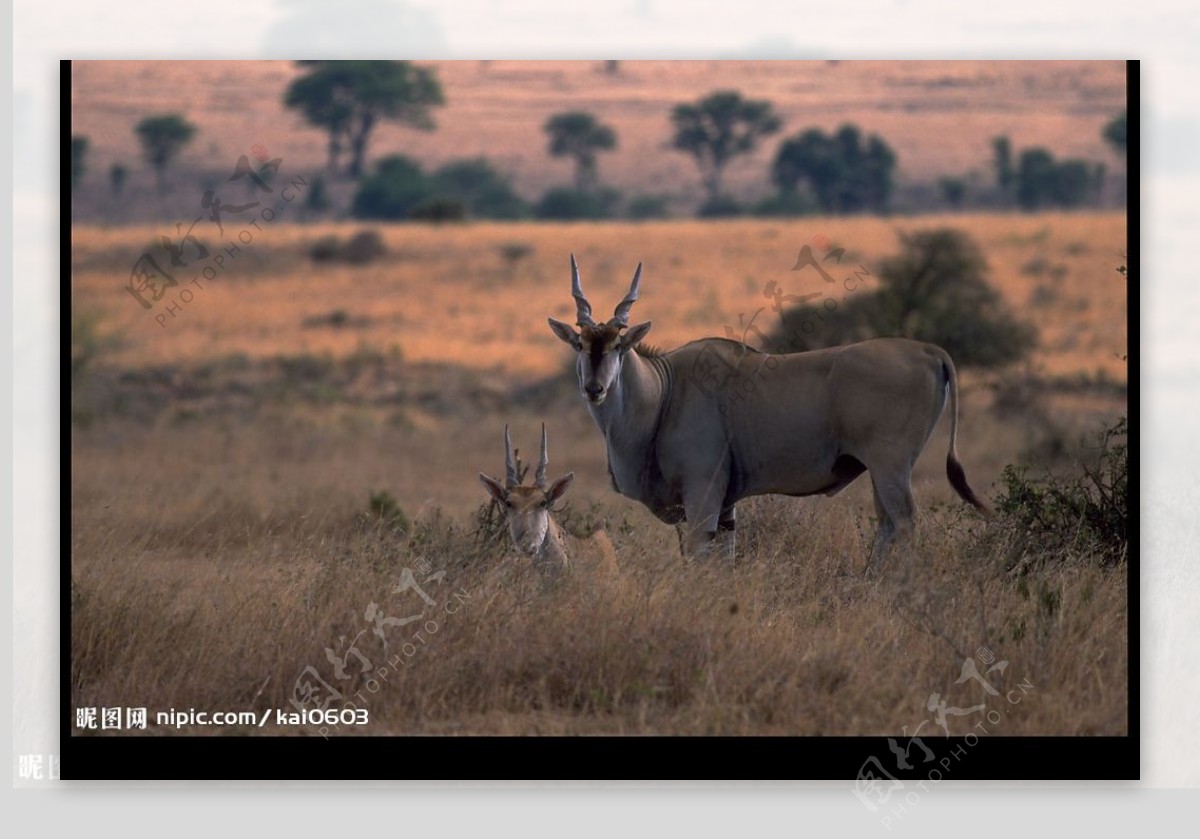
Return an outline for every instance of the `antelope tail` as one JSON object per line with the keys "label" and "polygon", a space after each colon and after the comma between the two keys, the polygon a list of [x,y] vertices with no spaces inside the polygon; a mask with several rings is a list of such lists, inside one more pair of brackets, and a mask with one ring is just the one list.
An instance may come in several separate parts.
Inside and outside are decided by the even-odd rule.
{"label": "antelope tail", "polygon": [[973,506],[986,516],[992,516],[991,508],[978,497],[968,484],[964,469],[958,457],[956,445],[958,422],[958,387],[956,371],[952,361],[947,354],[943,353],[942,364],[947,387],[949,391],[949,399],[951,422],[949,449],[946,464],[947,477],[951,485],[961,498]]}

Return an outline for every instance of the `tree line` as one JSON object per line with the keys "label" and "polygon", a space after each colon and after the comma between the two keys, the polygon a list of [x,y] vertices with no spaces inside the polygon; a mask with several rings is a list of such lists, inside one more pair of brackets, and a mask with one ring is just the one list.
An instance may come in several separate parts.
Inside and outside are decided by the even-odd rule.
{"label": "tree line", "polygon": [[[309,212],[328,211],[332,200],[325,179],[355,182],[349,211],[360,218],[448,220],[470,218],[527,218],[588,219],[614,217],[651,218],[670,215],[670,196],[649,194],[633,197],[622,210],[620,193],[600,181],[600,156],[618,148],[617,132],[588,111],[568,111],[552,115],[542,126],[548,154],[574,163],[573,184],[550,189],[533,204],[516,195],[508,179],[485,158],[454,161],[428,173],[415,159],[392,154],[369,164],[370,139],[378,125],[388,121],[425,132],[437,129],[433,111],[447,101],[435,71],[405,61],[297,61],[304,70],[285,90],[282,103],[328,135],[326,176],[317,178],[306,199]],[[784,122],[770,101],[750,99],[726,89],[674,107],[670,112],[671,148],[693,159],[704,193],[698,216],[887,213],[895,190],[897,155],[884,139],[848,123],[830,133],[812,127],[780,141],[767,172],[776,192],[747,207],[725,192],[724,178],[729,165],[781,131]],[[942,205],[955,211],[972,204],[1036,210],[1098,203],[1105,178],[1104,164],[1077,159],[1058,160],[1044,147],[1015,150],[1005,135],[992,140],[994,184],[982,192],[967,176],[944,176],[936,182]],[[143,119],[135,127],[143,158],[153,171],[160,194],[166,190],[169,169],[197,130],[180,114],[158,114]],[[86,172],[89,140],[75,135],[71,145],[71,184],[77,188]],[[1126,117],[1123,112],[1104,126],[1103,137],[1120,156],[1126,151]],[[119,196],[130,171],[118,162],[109,171],[110,191]]]}

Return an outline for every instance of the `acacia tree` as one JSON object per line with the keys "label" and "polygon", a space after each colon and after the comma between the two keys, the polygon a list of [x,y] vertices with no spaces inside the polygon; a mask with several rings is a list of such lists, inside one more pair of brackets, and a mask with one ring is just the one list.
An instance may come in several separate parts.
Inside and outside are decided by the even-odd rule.
{"label": "acacia tree", "polygon": [[1038,147],[1024,150],[1020,156],[1017,174],[1017,202],[1024,210],[1034,210],[1053,203],[1053,185],[1056,173],[1056,163],[1052,154],[1044,148]]}
{"label": "acacia tree", "polygon": [[420,67],[406,61],[305,61],[298,63],[312,69],[289,84],[284,100],[286,106],[300,111],[309,123],[329,133],[329,169],[336,173],[342,149],[349,148],[350,160],[346,174],[356,179],[363,171],[370,134],[381,120],[392,120],[420,130],[432,130],[436,127],[431,114],[432,107],[444,104],[442,89],[433,70]]}
{"label": "acacia tree", "polygon": [[122,163],[113,163],[109,171],[109,175],[110,187],[114,198],[120,196],[128,174],[127,168]]}
{"label": "acacia tree", "polygon": [[1103,180],[1103,168],[1081,159],[1056,160],[1048,150],[1040,147],[1022,150],[1017,171],[1017,200],[1020,207],[1026,210],[1034,210],[1053,206],[1071,208],[1082,206],[1089,201],[1097,199]]}
{"label": "acacia tree", "polygon": [[695,158],[711,203],[721,194],[721,181],[725,168],[733,158],[754,151],[762,138],[778,131],[782,124],[769,101],[761,100],[746,100],[737,91],[717,91],[694,103],[679,104],[672,110],[671,119],[674,128],[673,147]]}
{"label": "acacia tree", "polygon": [[1006,136],[998,136],[992,139],[993,163],[996,173],[996,184],[1004,203],[1008,204],[1011,199],[1017,180],[1017,174],[1013,164],[1013,152],[1010,139]]}
{"label": "acacia tree", "polygon": [[588,191],[597,185],[597,152],[614,149],[617,144],[615,131],[611,127],[600,123],[591,113],[575,111],[556,114],[545,122],[544,129],[549,138],[548,150],[554,157],[569,157],[574,159],[576,188],[580,191]]}
{"label": "acacia tree", "polygon": [[1121,157],[1125,157],[1127,153],[1127,112],[1123,111],[1104,126],[1103,137],[1109,144]]}
{"label": "acacia tree", "polygon": [[811,129],[793,137],[781,144],[772,166],[772,179],[784,194],[794,193],[801,181],[807,182],[824,210],[833,213],[852,213],[866,210],[880,212],[885,210],[892,191],[896,156],[889,146],[875,134],[863,139],[858,127],[846,123],[835,134],[827,135],[819,129]]}
{"label": "acacia tree", "polygon": [[89,138],[82,135],[73,135],[71,139],[71,188],[76,188],[79,184],[86,171],[86,159],[90,144]]}
{"label": "acacia tree", "polygon": [[164,114],[145,118],[136,125],[135,130],[141,144],[144,158],[155,169],[157,189],[161,196],[165,191],[165,179],[166,169],[186,144],[190,142],[197,128],[178,114]]}

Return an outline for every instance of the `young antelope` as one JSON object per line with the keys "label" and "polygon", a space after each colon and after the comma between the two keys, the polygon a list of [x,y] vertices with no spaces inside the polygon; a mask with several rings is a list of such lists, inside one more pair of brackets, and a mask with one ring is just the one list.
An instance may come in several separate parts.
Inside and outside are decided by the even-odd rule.
{"label": "young antelope", "polygon": [[540,455],[533,486],[522,486],[510,441],[509,428],[505,426],[505,445],[506,477],[504,483],[481,472],[479,478],[493,499],[500,504],[506,516],[513,545],[521,553],[533,559],[536,566],[544,572],[555,573],[571,568],[574,560],[581,552],[580,542],[598,545],[602,565],[615,568],[616,561],[611,542],[604,531],[598,531],[585,540],[580,540],[565,533],[551,514],[552,505],[564,495],[574,479],[573,471],[548,486],[546,476],[548,463],[546,429],[543,422]]}

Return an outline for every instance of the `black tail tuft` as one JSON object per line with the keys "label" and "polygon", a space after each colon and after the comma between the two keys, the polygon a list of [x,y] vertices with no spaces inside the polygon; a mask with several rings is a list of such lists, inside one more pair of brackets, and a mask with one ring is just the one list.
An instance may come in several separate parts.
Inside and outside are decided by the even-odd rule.
{"label": "black tail tuft", "polygon": [[947,476],[950,483],[960,497],[973,506],[986,516],[992,516],[991,508],[979,498],[970,487],[967,481],[964,469],[962,465],[955,456],[953,452],[948,455],[946,464]]}

